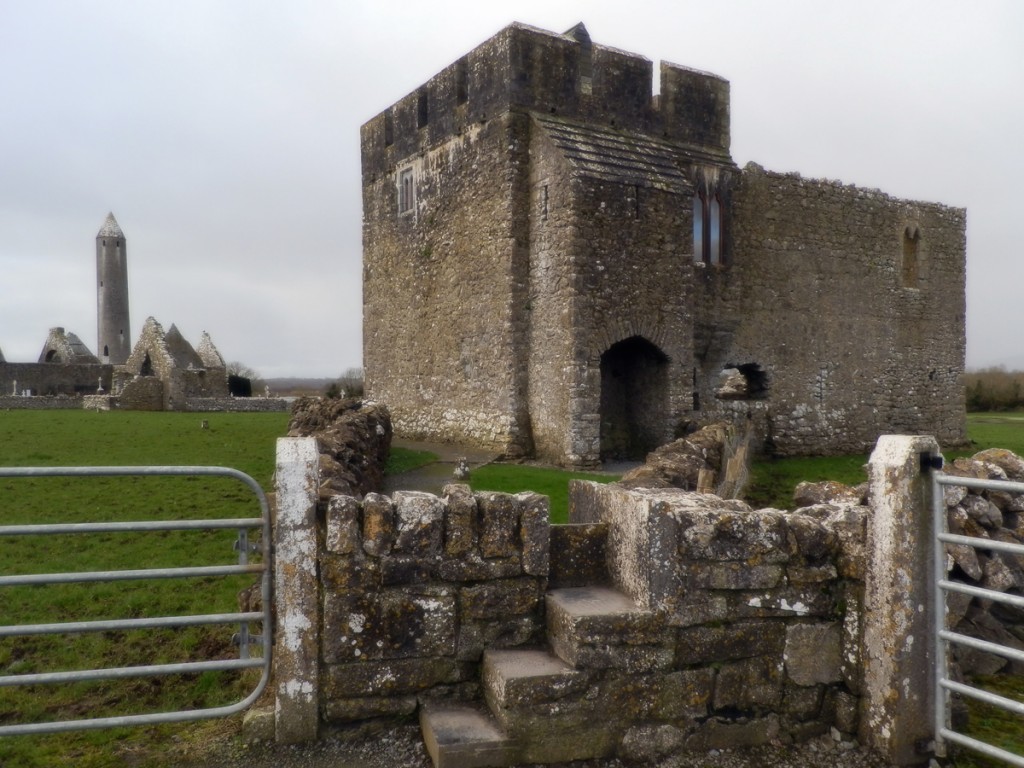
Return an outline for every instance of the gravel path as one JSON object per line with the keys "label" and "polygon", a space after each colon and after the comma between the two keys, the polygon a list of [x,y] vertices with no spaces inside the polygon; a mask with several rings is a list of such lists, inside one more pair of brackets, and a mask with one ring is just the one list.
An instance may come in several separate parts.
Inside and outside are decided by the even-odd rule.
{"label": "gravel path", "polygon": [[[178,768],[433,768],[423,744],[418,726],[403,725],[357,741],[326,740],[309,745],[283,746],[272,744],[244,745],[233,739],[207,744],[201,754],[169,755],[166,765]],[[800,745],[713,751],[666,758],[657,763],[658,768],[809,768],[820,766],[831,768],[892,768],[874,753],[848,743],[840,744],[825,736]],[[626,763],[617,759],[578,761],[549,768],[633,768],[653,763]]]}

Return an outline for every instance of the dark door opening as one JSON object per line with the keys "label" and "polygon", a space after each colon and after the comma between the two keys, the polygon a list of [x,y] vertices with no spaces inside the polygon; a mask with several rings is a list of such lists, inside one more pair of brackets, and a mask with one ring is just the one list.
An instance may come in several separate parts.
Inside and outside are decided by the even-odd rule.
{"label": "dark door opening", "polygon": [[647,453],[660,445],[665,435],[665,426],[668,414],[668,357],[656,346],[640,336],[634,336],[612,345],[601,357],[601,401],[600,405],[601,427],[601,459],[643,459]]}

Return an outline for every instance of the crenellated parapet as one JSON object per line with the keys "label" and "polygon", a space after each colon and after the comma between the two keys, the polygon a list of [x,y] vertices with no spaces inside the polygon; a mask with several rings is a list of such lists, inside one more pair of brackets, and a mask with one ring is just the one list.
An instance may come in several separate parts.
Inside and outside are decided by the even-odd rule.
{"label": "crenellated parapet", "polygon": [[716,75],[665,62],[660,65],[660,95],[653,94],[654,66],[647,57],[592,43],[582,24],[561,35],[514,22],[362,126],[363,172],[372,176],[407,158],[507,111],[520,110],[585,120],[591,124],[648,134],[718,155],[729,164],[729,82]]}

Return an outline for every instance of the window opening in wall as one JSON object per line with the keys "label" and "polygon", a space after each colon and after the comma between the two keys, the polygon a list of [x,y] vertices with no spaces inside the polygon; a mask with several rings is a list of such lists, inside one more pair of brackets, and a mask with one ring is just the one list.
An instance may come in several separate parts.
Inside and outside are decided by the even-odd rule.
{"label": "window opening in wall", "polygon": [[708,260],[710,264],[716,265],[721,263],[721,207],[717,196],[710,199],[707,206],[709,223],[707,228],[708,234]]}
{"label": "window opening in wall", "polygon": [[428,89],[422,88],[418,91],[417,106],[417,128],[424,128],[428,123],[429,116],[428,107]]}
{"label": "window opening in wall", "polygon": [[109,350],[108,345],[104,345],[103,352],[103,356],[105,357],[109,357]]}
{"label": "window opening in wall", "polygon": [[406,214],[413,210],[415,202],[415,190],[413,170],[412,167],[399,170],[398,181],[398,210],[400,214]]}
{"label": "window opening in wall", "polygon": [[153,376],[153,367],[151,359],[148,351],[145,355],[141,368],[140,373],[143,376]]}
{"label": "window opening in wall", "polygon": [[903,239],[902,280],[903,287],[910,288],[917,288],[919,273],[919,242],[920,238],[918,228],[909,226],[904,230]]}
{"label": "window opening in wall", "polygon": [[468,100],[468,73],[467,64],[465,59],[460,59],[456,64],[455,74],[456,92],[456,104],[465,104]]}
{"label": "window opening in wall", "polygon": [[703,197],[699,195],[695,195],[693,199],[693,229],[694,263],[705,263],[704,238],[705,201]]}
{"label": "window opening in wall", "polygon": [[394,142],[394,134],[393,119],[390,109],[384,114],[384,138],[385,146],[391,146]]}
{"label": "window opening in wall", "polygon": [[768,374],[756,363],[735,364],[729,363],[722,370],[715,393],[716,398],[724,400],[751,400],[768,398],[769,388]]}
{"label": "window opening in wall", "polygon": [[549,189],[547,183],[541,187],[540,210],[541,219],[546,221],[549,213]]}
{"label": "window opening in wall", "polygon": [[50,363],[57,361],[57,354],[56,350],[51,350],[47,352],[45,358],[45,362]]}
{"label": "window opening in wall", "polygon": [[724,265],[722,237],[722,204],[720,198],[717,194],[708,196],[705,192],[700,191],[693,197],[693,221],[694,263],[717,265]]}

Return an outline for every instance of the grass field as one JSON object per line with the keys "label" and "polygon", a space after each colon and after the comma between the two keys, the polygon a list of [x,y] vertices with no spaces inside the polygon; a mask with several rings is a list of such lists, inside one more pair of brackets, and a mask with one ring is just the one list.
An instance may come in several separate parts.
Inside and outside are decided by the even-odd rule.
{"label": "grass field", "polygon": [[[274,440],[285,431],[288,414],[197,414],[64,411],[13,411],[0,413],[0,466],[117,465],[221,465],[241,469],[269,489],[274,464]],[[259,506],[250,490],[236,480],[221,478],[6,478],[0,481],[0,524],[126,520],[190,519],[197,517],[259,517]],[[18,624],[237,611],[237,592],[252,583],[252,577],[239,577],[0,588],[0,622]],[[225,705],[244,697],[259,673],[220,672],[67,685],[0,688],[0,724],[7,724]],[[0,538],[0,573],[5,575],[54,572],[229,564],[237,562],[234,531],[72,535]],[[1,639],[0,675],[238,657],[230,638],[237,627],[127,631]],[[91,766],[162,764],[167,745],[216,725],[206,723],[81,732],[57,735],[0,738],[0,767],[62,765]],[[210,429],[199,429],[202,417],[208,420]]]}
{"label": "grass field", "polygon": [[[0,412],[0,465],[223,465],[241,469],[270,489],[276,437],[284,433],[288,414],[241,414],[95,413],[82,411]],[[235,481],[219,479],[0,479],[0,525],[57,521],[165,519],[200,516],[245,517],[257,515],[250,492]],[[123,582],[114,586],[0,587],[0,624],[236,610],[236,593],[251,579],[196,579],[185,582]],[[256,673],[239,676],[222,673],[36,689],[0,688],[0,723],[220,705],[244,697]],[[131,547],[124,536],[46,537],[24,540],[0,538],[0,574],[234,562],[233,533],[192,534],[131,534]],[[214,633],[198,629],[0,640],[0,675],[80,668],[85,665],[116,666],[237,654],[229,641],[233,628],[225,627]],[[215,722],[0,739],[1,768],[62,765],[85,766],[133,765],[139,767],[172,765],[174,751],[209,734],[223,734],[238,726]],[[758,463],[753,469],[753,490],[771,500],[766,505],[789,506],[796,481],[807,479],[834,479],[852,483],[862,482],[866,455]],[[554,521],[563,519],[569,474],[525,465],[495,465],[475,470],[470,482],[476,490],[533,490],[551,496]],[[986,447],[1005,447],[1024,455],[1024,414],[970,414],[971,453]],[[980,711],[973,722],[1000,733],[1012,729],[1012,724]],[[390,469],[401,472],[433,457],[403,455],[397,450]],[[989,765],[981,760],[960,756],[957,766]],[[611,481],[609,475],[590,475],[590,480]],[[200,430],[201,418],[209,419],[210,429]]]}

